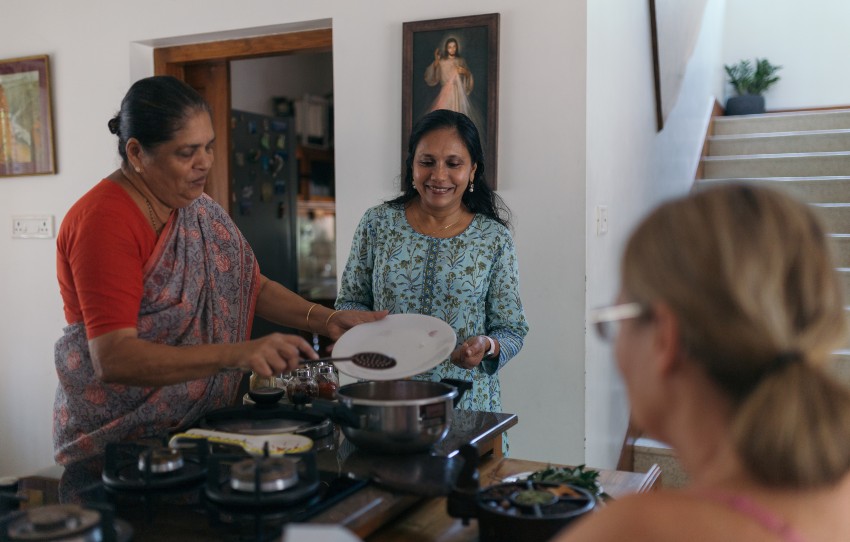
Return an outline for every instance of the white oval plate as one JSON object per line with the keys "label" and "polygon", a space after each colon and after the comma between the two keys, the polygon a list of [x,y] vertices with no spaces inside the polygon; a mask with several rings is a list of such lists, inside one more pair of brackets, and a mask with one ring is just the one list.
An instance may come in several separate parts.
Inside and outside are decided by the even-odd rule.
{"label": "white oval plate", "polygon": [[367,380],[391,380],[405,378],[428,371],[447,359],[456,346],[457,340],[454,330],[445,322],[435,317],[417,314],[392,314],[378,321],[357,325],[342,335],[335,345],[332,353],[334,357],[341,357],[368,352],[376,352],[393,357],[396,361],[396,365],[387,369],[372,369],[359,366],[351,362],[335,362],[340,372],[355,378]]}

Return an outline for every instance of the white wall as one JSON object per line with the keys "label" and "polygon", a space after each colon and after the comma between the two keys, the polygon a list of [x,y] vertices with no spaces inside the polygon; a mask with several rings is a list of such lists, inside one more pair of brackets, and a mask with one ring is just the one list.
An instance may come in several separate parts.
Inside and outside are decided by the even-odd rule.
{"label": "white wall", "polygon": [[574,463],[583,461],[584,389],[585,70],[586,48],[585,0],[550,1],[472,0],[462,3],[445,0],[417,3],[381,0],[375,10],[344,0],[317,2],[254,0],[250,8],[224,0],[208,0],[200,10],[195,3],[151,0],[143,6],[124,0],[82,0],[66,4],[48,0],[4,1],[0,59],[46,53],[51,55],[59,174],[0,180],[0,224],[6,225],[0,241],[4,261],[0,272],[0,475],[25,473],[52,464],[51,420],[55,378],[52,347],[64,324],[55,273],[54,242],[11,240],[9,230],[11,216],[21,214],[53,214],[59,223],[70,204],[117,165],[115,141],[106,128],[131,80],[152,71],[148,49],[137,42],[170,43],[179,36],[326,19],[333,20],[339,259],[347,258],[351,234],[363,210],[397,190],[401,115],[401,28],[402,22],[495,12],[501,12],[501,50],[499,191],[514,212],[522,279],[521,290],[532,329],[525,347],[504,373],[505,409],[519,414],[520,424],[511,433],[513,456]]}
{"label": "white wall", "polygon": [[[655,101],[649,26],[634,23],[649,20],[648,3],[613,0],[593,0],[588,7],[587,197],[586,203],[587,289],[586,300],[588,308],[611,304],[617,295],[620,254],[630,231],[647,210],[663,199],[687,192],[693,181],[714,98],[721,91],[722,81],[717,70],[721,49],[722,22],[725,0],[708,0],[703,19],[703,26],[684,75],[679,95],[662,131],[656,132]],[[593,465],[616,465],[628,422],[628,409],[625,391],[617,374],[611,348],[598,340],[592,329],[588,329],[586,367],[586,463]],[[601,236],[596,233],[596,206],[607,206],[610,231]]]}
{"label": "white wall", "polygon": [[299,53],[301,54],[286,55],[231,61],[230,65],[231,85],[231,108],[266,115],[275,115],[272,97],[285,97],[291,100],[300,98],[307,93],[320,96],[325,96],[333,92],[333,55],[329,53]]}
{"label": "white wall", "polygon": [[[782,79],[764,94],[767,110],[836,106],[850,106],[850,66],[845,58],[850,48],[850,33],[847,28],[850,21],[850,3],[845,0],[819,0],[812,2],[800,2],[793,0],[736,0],[728,2],[725,22],[723,64],[733,64],[743,59],[766,58],[773,64],[783,66],[778,74]],[[730,86],[725,96],[734,95]]]}
{"label": "white wall", "polygon": [[583,246],[584,231],[586,66],[586,2],[574,0],[552,3],[545,0],[536,5],[507,2],[523,8],[502,9],[500,115],[499,192],[514,212],[521,278],[521,293],[531,328],[522,353],[503,370],[503,406],[506,411],[519,413],[519,426],[510,432],[511,456],[572,464],[583,461],[583,431],[584,387],[583,383],[584,343],[583,316],[584,269]]}

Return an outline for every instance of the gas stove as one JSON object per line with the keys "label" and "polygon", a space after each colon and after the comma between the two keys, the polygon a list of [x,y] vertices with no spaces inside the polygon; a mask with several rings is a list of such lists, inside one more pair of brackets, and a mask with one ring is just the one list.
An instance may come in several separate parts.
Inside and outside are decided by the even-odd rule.
{"label": "gas stove", "polygon": [[[339,524],[364,538],[423,498],[444,494],[457,473],[456,453],[463,444],[492,445],[492,439],[517,423],[517,415],[456,410],[451,431],[431,452],[413,455],[381,455],[356,448],[333,424],[328,435],[323,421],[316,424],[311,451],[299,454],[252,456],[239,447],[193,439],[168,447],[168,440],[110,445],[105,454],[62,468],[53,468],[20,479],[20,487],[0,481],[0,542],[10,541],[9,521],[33,510],[69,504],[77,508],[56,510],[90,518],[79,510],[94,510],[101,516],[101,525],[93,528],[91,536],[77,536],[71,540],[186,542],[201,541],[249,542],[279,540],[285,524],[295,522]],[[259,422],[246,430],[266,431],[265,413],[251,417]],[[215,425],[201,419],[202,428]],[[84,521],[71,518],[72,525]],[[36,523],[45,521],[35,516]]]}
{"label": "gas stove", "polygon": [[130,542],[133,531],[131,526],[124,520],[116,519],[111,509],[107,507],[64,505],[56,504],[12,513],[0,519],[0,541],[36,541],[47,540],[51,541],[100,542]]}
{"label": "gas stove", "polygon": [[[202,438],[176,446],[154,443],[111,443],[102,457],[67,467],[59,484],[60,504],[14,510],[5,516],[0,524],[0,541],[80,541],[211,540],[260,542],[278,540],[286,523],[304,521],[364,487],[368,481],[321,470],[317,467],[316,451],[280,456],[252,456],[231,446],[209,443]],[[20,498],[16,491],[6,491],[7,509],[15,509]]]}

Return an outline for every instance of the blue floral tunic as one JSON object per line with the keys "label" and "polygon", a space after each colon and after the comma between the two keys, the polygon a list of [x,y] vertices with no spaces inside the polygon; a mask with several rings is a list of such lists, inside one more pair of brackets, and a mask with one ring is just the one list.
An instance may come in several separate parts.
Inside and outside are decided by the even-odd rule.
{"label": "blue floral tunic", "polygon": [[455,331],[459,344],[471,336],[488,335],[500,341],[499,359],[485,360],[475,369],[468,370],[455,366],[447,359],[435,368],[413,378],[437,381],[445,377],[473,381],[472,391],[466,393],[459,407],[470,410],[501,412],[498,370],[520,351],[529,328],[518,292],[518,266],[512,236],[507,228],[484,215],[476,214],[467,229],[453,238],[440,239],[416,232],[407,221],[402,206],[382,204],[368,210],[358,225],[336,303],[336,309],[387,310],[391,313],[414,313],[434,316],[448,323]]}

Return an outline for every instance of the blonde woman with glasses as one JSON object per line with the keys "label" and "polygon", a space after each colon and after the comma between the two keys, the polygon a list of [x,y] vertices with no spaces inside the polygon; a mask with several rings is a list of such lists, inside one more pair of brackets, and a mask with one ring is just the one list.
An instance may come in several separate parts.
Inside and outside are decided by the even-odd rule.
{"label": "blonde woman with glasses", "polygon": [[821,224],[808,207],[772,190],[741,185],[723,185],[664,204],[641,223],[628,242],[622,261],[620,294],[615,306],[596,311],[591,317],[603,337],[614,341],[618,366],[626,385],[634,419],[648,434],[672,445],[691,480],[689,487],[624,498],[562,532],[560,541],[665,541],[830,542],[850,540],[850,393],[826,370],[833,351],[845,344],[847,328],[843,297]]}

